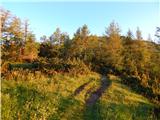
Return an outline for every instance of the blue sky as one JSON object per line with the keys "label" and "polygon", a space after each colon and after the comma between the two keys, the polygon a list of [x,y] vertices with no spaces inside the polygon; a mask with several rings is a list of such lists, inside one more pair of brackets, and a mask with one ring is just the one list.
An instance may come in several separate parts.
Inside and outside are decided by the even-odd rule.
{"label": "blue sky", "polygon": [[78,2],[68,2],[64,1],[58,2],[51,1],[45,2],[44,1],[40,2],[36,1],[29,2],[21,1],[14,2],[10,0],[6,0],[2,5],[5,9],[9,10],[14,14],[21,18],[22,20],[29,19],[30,24],[30,28],[36,36],[37,40],[39,40],[40,36],[45,35],[49,36],[54,32],[57,27],[61,27],[60,28],[62,32],[66,32],[72,37],[77,28],[82,26],[83,24],[87,24],[90,30],[91,34],[103,35],[105,33],[105,29],[113,20],[117,22],[121,29],[121,34],[124,36],[129,28],[135,33],[137,26],[141,29],[143,37],[147,38],[149,33],[154,40],[155,29],[156,31],[156,26],[160,26],[160,6],[158,0],[148,0],[139,2],[135,0],[131,2],[124,1],[114,0],[114,2],[108,1],[94,2],[90,0],[87,2],[80,1]]}

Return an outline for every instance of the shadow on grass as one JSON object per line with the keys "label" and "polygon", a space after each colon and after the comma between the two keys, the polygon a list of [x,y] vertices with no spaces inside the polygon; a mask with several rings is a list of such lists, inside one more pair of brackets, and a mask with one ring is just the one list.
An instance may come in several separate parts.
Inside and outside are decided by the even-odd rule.
{"label": "shadow on grass", "polygon": [[142,86],[140,81],[137,77],[131,76],[123,76],[120,78],[124,80],[121,81],[121,83],[126,85],[130,87],[133,91],[146,97],[150,100],[156,104],[158,105],[154,108],[154,110],[153,110],[156,117],[160,119],[160,94],[154,94],[153,90],[152,89],[152,88]]}
{"label": "shadow on grass", "polygon": [[[37,105],[38,104],[41,102],[45,101],[47,99],[46,96],[39,92],[34,88],[30,88],[20,85],[17,86],[12,88],[2,90],[2,93],[7,94],[9,94],[11,98],[12,101],[12,99],[14,100],[13,107],[11,111],[13,114],[14,112],[13,119],[27,119],[25,120],[31,119],[31,114],[35,113],[38,114],[38,110]],[[3,106],[3,101],[2,103],[2,108]],[[16,103],[15,101],[16,99]],[[5,104],[4,105],[5,107]],[[3,114],[2,115],[3,117]]]}
{"label": "shadow on grass", "polygon": [[67,112],[67,109],[71,106],[76,105],[74,104],[79,104],[79,101],[75,100],[76,99],[69,97],[65,97],[67,98],[62,97],[59,102],[58,110],[60,110],[58,111],[65,113],[63,112]]}
{"label": "shadow on grass", "polygon": [[94,105],[90,106],[85,106],[84,115],[83,117],[85,117],[82,119],[87,120],[102,120],[101,111],[102,110],[100,104],[98,100]]}
{"label": "shadow on grass", "polygon": [[103,115],[101,115],[103,119],[101,120],[105,119],[112,120],[149,120],[147,119],[154,120],[159,120],[154,116],[153,111],[153,106],[149,105],[150,104],[142,103],[140,102],[139,104],[135,104],[129,105],[121,103],[117,104],[118,103],[107,103],[107,104],[105,103],[101,104],[103,107],[102,112],[101,110],[102,114]]}
{"label": "shadow on grass", "polygon": [[[77,113],[74,113],[76,111],[72,111],[72,108],[72,107],[76,105],[77,106],[81,105],[79,104],[81,103],[72,97],[67,97],[59,96],[61,97],[59,101],[56,101],[59,103],[57,109],[58,107],[57,112],[56,114],[52,114],[46,119],[51,120],[59,120],[63,118],[65,114],[69,114],[67,113],[70,112],[71,109],[72,112],[73,117],[74,115],[75,114]],[[68,116],[71,117],[72,117],[72,116]]]}
{"label": "shadow on grass", "polygon": [[10,94],[11,97],[15,97],[16,95],[18,106],[21,108],[26,102],[26,101],[30,102],[28,101],[45,100],[46,98],[46,97],[40,93],[34,88],[28,88],[21,85],[16,86],[18,87],[7,89],[1,92],[5,93]]}
{"label": "shadow on grass", "polygon": [[141,80],[140,81],[137,77],[129,76],[122,76],[121,78],[123,79],[121,83],[127,85],[128,86],[134,91],[139,94],[141,94],[145,96],[150,99],[154,98],[155,99],[160,99],[160,95],[156,95],[154,94],[152,89],[151,88],[142,86],[140,82]]}
{"label": "shadow on grass", "polygon": [[112,103],[101,103],[98,101],[93,105],[88,107],[86,106],[84,113],[84,120],[149,120],[147,119],[154,120],[158,120],[160,119],[156,117],[153,112],[153,106],[150,105],[145,103],[140,103],[137,105],[129,105],[121,103],[122,104]]}

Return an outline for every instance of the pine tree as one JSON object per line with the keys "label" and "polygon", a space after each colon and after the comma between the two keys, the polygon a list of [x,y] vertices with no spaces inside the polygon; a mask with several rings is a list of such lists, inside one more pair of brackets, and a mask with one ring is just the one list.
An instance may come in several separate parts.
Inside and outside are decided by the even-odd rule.
{"label": "pine tree", "polygon": [[107,34],[106,40],[107,44],[106,45],[107,48],[106,55],[107,53],[106,57],[107,55],[106,61],[108,64],[114,67],[116,67],[120,65],[121,63],[121,54],[122,46],[120,36],[120,29],[118,25],[118,24],[113,21],[106,30],[106,36]]}
{"label": "pine tree", "polygon": [[155,28],[157,29],[156,32],[155,36],[158,38],[157,41],[160,45],[160,27]]}
{"label": "pine tree", "polygon": [[139,28],[140,27],[137,27],[136,34],[136,39],[138,40],[142,40],[143,38],[142,39],[142,34]]}
{"label": "pine tree", "polygon": [[78,28],[75,34],[74,35],[75,38],[79,38],[83,40],[88,36],[89,36],[90,31],[89,30],[87,25],[85,23],[82,27]]}
{"label": "pine tree", "polygon": [[82,39],[85,39],[89,34],[90,33],[87,25],[85,24],[84,24],[81,29],[81,35]]}

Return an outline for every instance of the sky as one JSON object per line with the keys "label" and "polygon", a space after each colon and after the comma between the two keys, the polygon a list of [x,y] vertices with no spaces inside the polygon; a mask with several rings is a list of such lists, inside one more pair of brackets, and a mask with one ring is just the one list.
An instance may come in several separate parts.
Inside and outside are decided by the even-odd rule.
{"label": "sky", "polygon": [[121,29],[121,34],[125,36],[129,28],[134,34],[138,26],[142,32],[143,38],[147,39],[149,33],[154,40],[154,35],[156,30],[156,26],[160,26],[160,4],[159,0],[143,0],[140,2],[137,0],[133,0],[129,1],[125,0],[115,0],[111,1],[107,0],[95,1],[97,0],[89,0],[85,3],[84,0],[80,0],[76,2],[72,0],[69,1],[65,0],[61,0],[58,2],[55,0],[49,0],[45,1],[41,0],[40,1],[36,0],[32,0],[25,1],[21,0],[4,0],[1,6],[6,9],[11,11],[15,15],[23,20],[28,19],[30,25],[29,27],[33,32],[36,36],[36,37],[39,42],[40,37],[44,35],[50,36],[55,30],[58,26],[62,32],[67,32],[71,38],[78,28],[85,24],[87,24],[91,34],[96,35],[103,35],[105,32],[105,30],[113,20],[118,23]]}

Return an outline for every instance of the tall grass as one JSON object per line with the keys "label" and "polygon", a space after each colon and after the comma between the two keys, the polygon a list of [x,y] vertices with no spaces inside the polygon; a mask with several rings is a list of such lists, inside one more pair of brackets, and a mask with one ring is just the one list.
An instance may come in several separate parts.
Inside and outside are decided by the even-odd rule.
{"label": "tall grass", "polygon": [[90,86],[96,86],[98,83],[99,79],[99,75],[94,73],[92,73],[88,75],[82,75],[76,76],[65,74],[58,73],[54,74],[51,76],[46,75],[38,71],[34,73],[33,73],[26,70],[24,71],[13,71],[6,77],[2,79],[2,119],[6,120],[25,119],[25,120],[30,119],[34,120],[41,119],[57,119],[73,117],[75,119],[80,119],[83,115],[81,111],[83,109],[84,103],[84,98],[81,97],[81,95],[73,97],[72,96],[74,92],[79,86],[80,85],[85,83],[92,79],[93,81],[92,85]]}

